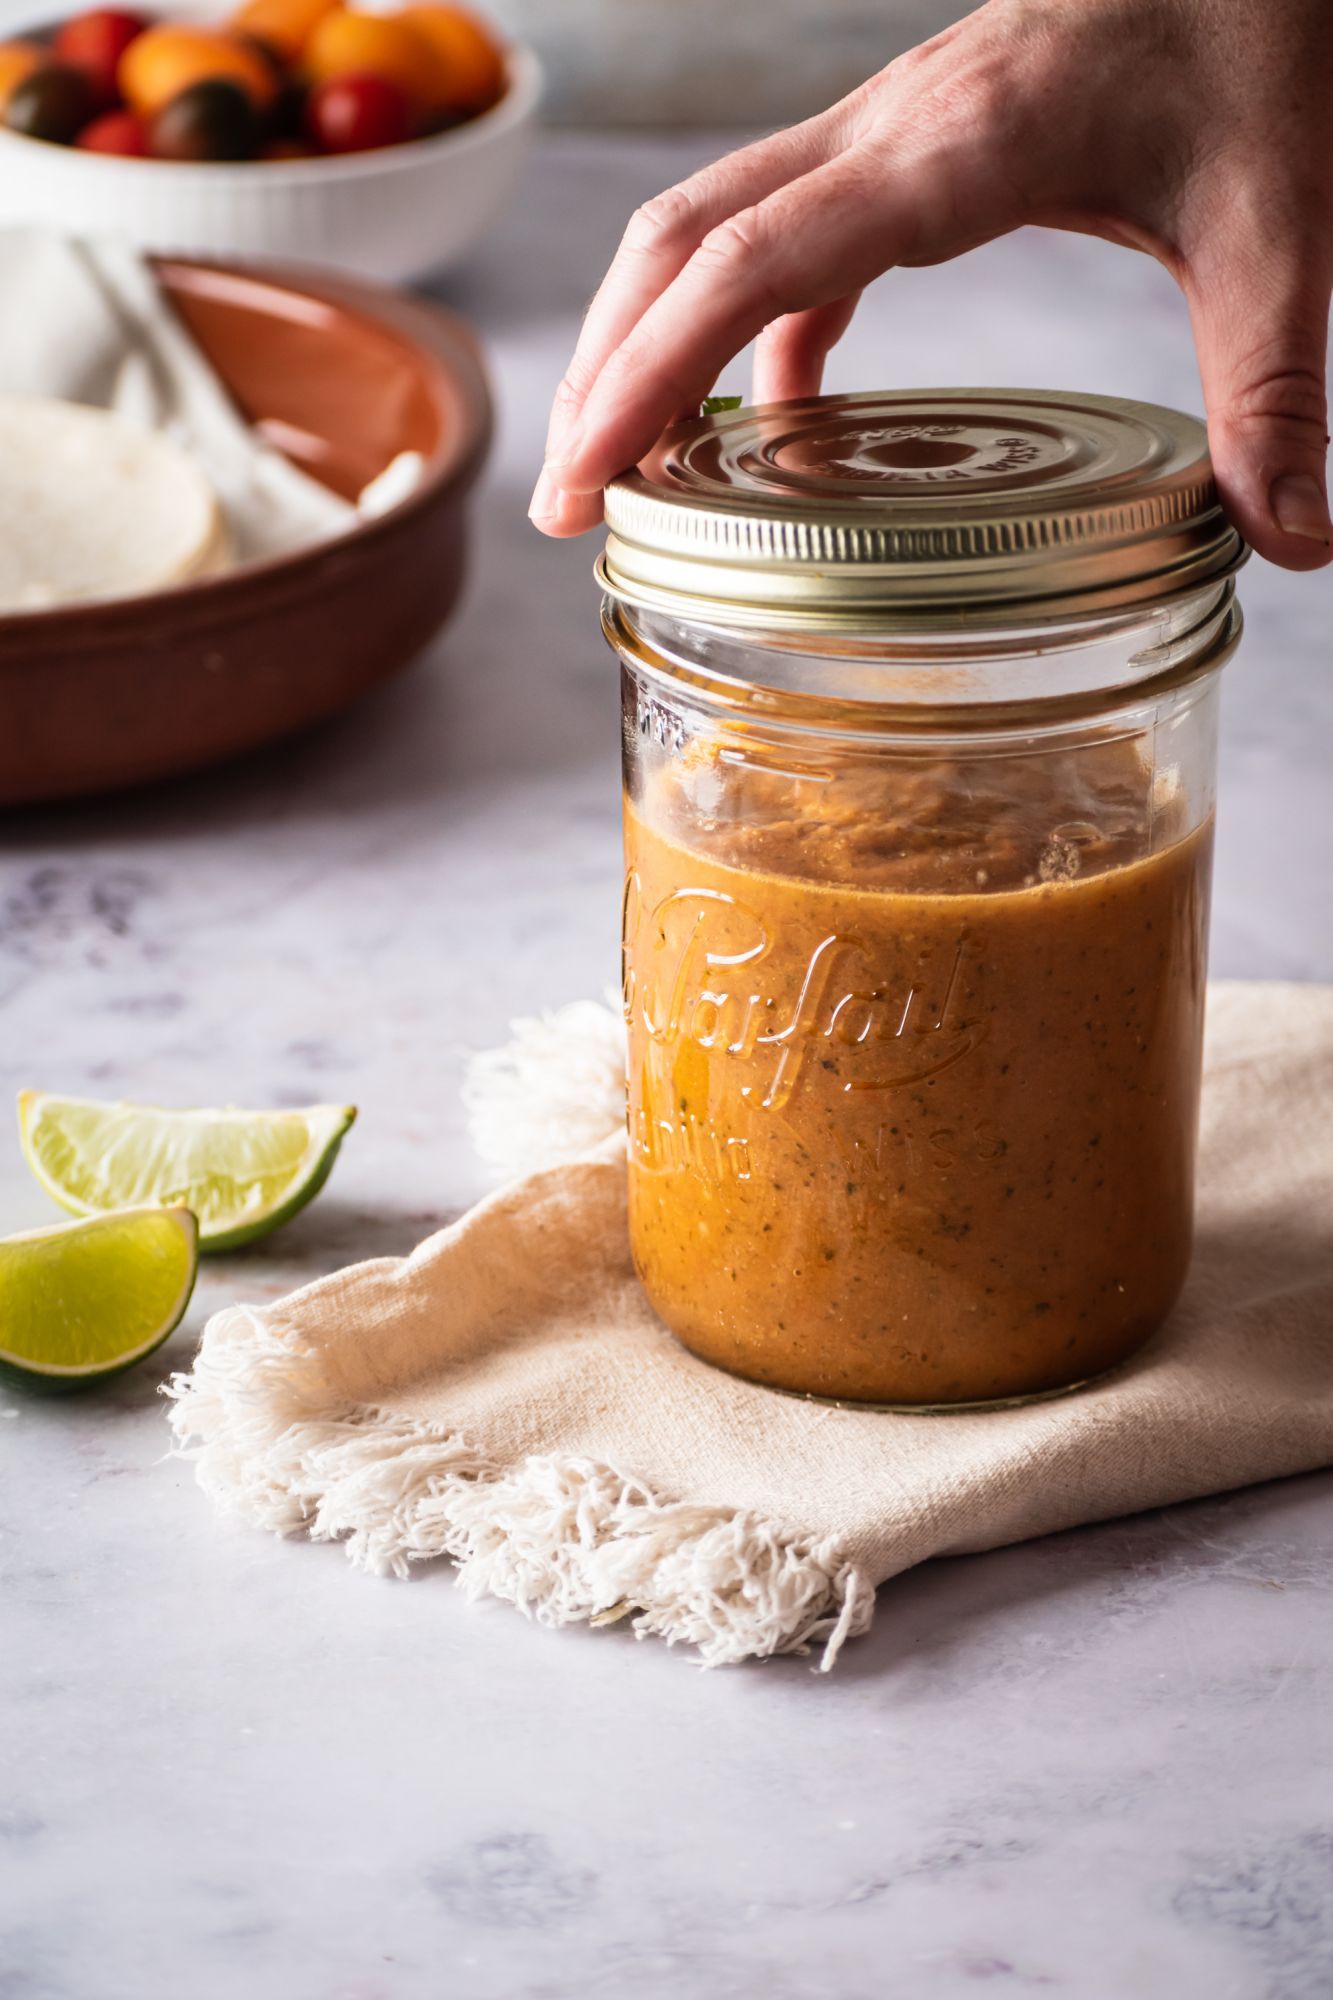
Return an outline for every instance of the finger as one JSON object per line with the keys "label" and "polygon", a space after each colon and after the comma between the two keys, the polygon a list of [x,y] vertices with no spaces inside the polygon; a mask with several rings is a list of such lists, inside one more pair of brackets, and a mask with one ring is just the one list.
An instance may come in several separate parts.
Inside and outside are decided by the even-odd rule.
{"label": "finger", "polygon": [[1191,262],[1186,281],[1208,417],[1210,446],[1219,489],[1234,523],[1259,554],[1288,568],[1307,569],[1325,565],[1333,555],[1326,480],[1328,438],[1326,380],[1330,279],[1323,253],[1275,226],[1267,238],[1256,233],[1245,242],[1217,241]]}
{"label": "finger", "polygon": [[601,492],[582,494],[568,493],[559,487],[550,473],[543,470],[538,479],[529,507],[529,518],[540,531],[556,539],[575,536],[595,527],[603,519],[603,503]]}
{"label": "finger", "polygon": [[732,216],[712,233],[602,368],[559,464],[550,468],[565,491],[594,492],[647,451],[677,408],[696,403],[729,360],[773,319],[839,300],[894,263],[916,232],[909,185],[875,161],[850,152],[749,209]]}
{"label": "finger", "polygon": [[[818,393],[826,356],[851,321],[859,293],[830,305],[787,316],[772,323],[760,336],[755,357],[753,399],[756,403],[797,399]],[[596,526],[603,518],[602,494],[565,492],[545,468],[538,479],[529,511],[530,519],[546,534],[559,538],[575,536]],[[697,412],[698,404],[674,410],[668,419],[670,425]]]}
{"label": "finger", "polygon": [[846,331],[860,296],[855,293],[827,305],[784,316],[770,323],[759,336],[754,359],[753,398],[756,404],[792,400],[818,395],[821,387],[824,367],[829,352]]}
{"label": "finger", "polygon": [[574,355],[554,402],[547,444],[547,458],[556,456],[605,360],[617,349],[646,310],[680,272],[710,231],[739,209],[748,207],[835,156],[845,144],[852,112],[845,103],[799,125],[773,135],[720,160],[648,202],[631,219],[615,257],[586,314]]}

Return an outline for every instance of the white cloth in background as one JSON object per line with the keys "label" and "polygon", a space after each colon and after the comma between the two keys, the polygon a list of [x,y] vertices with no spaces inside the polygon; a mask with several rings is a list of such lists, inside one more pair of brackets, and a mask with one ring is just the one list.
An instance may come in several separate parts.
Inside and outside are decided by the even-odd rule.
{"label": "white cloth in background", "polygon": [[[350,529],[358,520],[358,508],[310,477],[261,438],[240,416],[213,370],[172,310],[143,257],[125,242],[77,239],[39,230],[0,231],[0,394],[50,398],[107,408],[167,434],[188,451],[210,482],[221,505],[234,561],[243,562],[275,557]],[[394,473],[396,499],[413,471],[396,459],[362,495],[360,512],[377,512],[375,488]]]}

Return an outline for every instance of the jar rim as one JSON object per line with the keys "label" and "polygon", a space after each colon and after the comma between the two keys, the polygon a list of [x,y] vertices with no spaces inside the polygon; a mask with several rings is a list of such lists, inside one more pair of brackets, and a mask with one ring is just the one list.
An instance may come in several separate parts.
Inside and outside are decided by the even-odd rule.
{"label": "jar rim", "polygon": [[632,614],[639,607],[620,594],[607,593],[602,600],[601,623],[606,642],[625,664],[668,686],[686,686],[711,704],[800,729],[835,733],[914,736],[937,734],[943,724],[952,733],[1031,733],[1105,719],[1181,694],[1216,675],[1236,651],[1244,626],[1233,583],[1226,581],[1208,595],[1203,615],[1166,642],[1136,656],[1149,670],[1121,682],[1024,696],[947,702],[926,697],[897,701],[802,690],[715,670],[702,661],[670,657],[637,628]]}

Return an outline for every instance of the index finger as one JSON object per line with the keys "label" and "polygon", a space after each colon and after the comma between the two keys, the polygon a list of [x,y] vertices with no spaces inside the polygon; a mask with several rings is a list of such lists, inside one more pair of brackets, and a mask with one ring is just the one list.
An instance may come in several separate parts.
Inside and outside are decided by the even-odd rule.
{"label": "index finger", "polygon": [[555,397],[547,443],[547,462],[557,459],[605,362],[626,339],[645,312],[681,272],[710,231],[739,209],[752,205],[836,155],[844,142],[851,112],[845,104],[726,156],[649,201],[632,216],[612,263],[586,313],[572,360]]}
{"label": "index finger", "polygon": [[896,263],[916,235],[909,190],[876,159],[849,153],[725,222],[705,242],[602,367],[553,475],[567,494],[592,494],[647,452],[678,411],[704,396],[724,365],[773,319],[843,297]]}

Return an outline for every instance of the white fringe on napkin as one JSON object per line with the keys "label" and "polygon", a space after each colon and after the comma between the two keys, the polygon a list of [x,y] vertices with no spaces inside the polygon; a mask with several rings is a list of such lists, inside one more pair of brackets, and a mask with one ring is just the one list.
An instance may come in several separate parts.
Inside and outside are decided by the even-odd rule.
{"label": "white fringe on napkin", "polygon": [[622,1128],[624,1119],[626,1043],[623,1022],[611,1006],[590,1000],[574,1002],[540,1016],[519,1018],[510,1024],[511,1041],[500,1047],[471,1056],[462,1092],[474,1148],[483,1162],[509,1177],[564,1163],[598,1146]]}
{"label": "white fringe on napkin", "polygon": [[[821,1669],[831,1669],[845,1640],[868,1629],[873,1615],[874,1586],[831,1542],[791,1534],[751,1511],[658,1499],[643,1482],[588,1458],[530,1457],[509,1467],[492,1463],[459,1433],[363,1405],[335,1401],[316,1345],[272,1324],[264,1310],[237,1305],[209,1319],[193,1368],[164,1384],[179,1455],[194,1459],[199,1483],[220,1511],[275,1533],[343,1542],[349,1559],[363,1570],[405,1576],[412,1562],[449,1556],[467,1596],[501,1598],[546,1625],[631,1621],[635,1634],[694,1645],[708,1667],[822,1647]],[[511,1174],[558,1168],[595,1152],[624,1129],[624,1033],[619,1017],[606,1005],[582,1001],[535,1019],[516,1021],[508,1045],[472,1058],[464,1092],[480,1157]]]}

